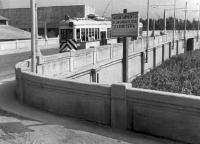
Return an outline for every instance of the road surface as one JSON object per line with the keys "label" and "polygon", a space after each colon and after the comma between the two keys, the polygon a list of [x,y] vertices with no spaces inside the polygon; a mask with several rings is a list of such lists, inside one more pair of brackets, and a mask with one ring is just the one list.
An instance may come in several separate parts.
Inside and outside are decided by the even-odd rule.
{"label": "road surface", "polygon": [[[24,52],[20,53],[4,55],[0,55],[0,80],[14,76],[15,70],[14,72],[14,68],[15,64],[19,62],[30,58],[31,56],[31,52]],[[58,53],[58,49],[54,48],[50,49],[44,50],[41,51],[43,55],[49,55],[53,54]]]}

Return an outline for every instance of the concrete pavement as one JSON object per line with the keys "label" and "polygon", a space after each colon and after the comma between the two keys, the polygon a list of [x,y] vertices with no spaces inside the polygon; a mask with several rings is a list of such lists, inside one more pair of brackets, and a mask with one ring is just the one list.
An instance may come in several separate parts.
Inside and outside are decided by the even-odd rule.
{"label": "concrete pavement", "polygon": [[8,79],[0,81],[0,109],[4,110],[17,115],[34,120],[50,124],[54,124],[63,126],[68,129],[71,129],[81,131],[88,132],[92,134],[96,134],[102,136],[130,143],[139,144],[178,144],[178,142],[176,142],[160,138],[158,138],[142,134],[126,131],[122,131],[114,129],[93,123],[81,120],[68,117],[55,115],[47,112],[41,111],[37,109],[21,104],[16,100],[15,95],[15,85],[16,85],[14,77]]}

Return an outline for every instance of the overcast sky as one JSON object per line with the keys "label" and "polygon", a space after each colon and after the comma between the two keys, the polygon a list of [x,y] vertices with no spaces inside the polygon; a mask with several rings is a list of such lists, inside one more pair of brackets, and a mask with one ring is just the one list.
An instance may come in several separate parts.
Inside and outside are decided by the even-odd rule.
{"label": "overcast sky", "polygon": [[[141,16],[141,17],[145,18],[146,14],[147,0],[111,0],[111,2],[106,12],[106,15],[110,15],[111,13],[122,12],[124,8],[127,8],[129,12],[134,11],[139,11]],[[86,4],[91,6],[95,8],[96,9],[96,13],[100,15],[103,15],[103,13],[110,0],[35,0],[37,1],[39,6],[57,6],[62,5],[60,6],[67,5],[71,5]],[[30,0],[0,0],[2,6],[0,6],[1,7],[5,8],[9,8],[30,7],[29,2],[30,4]],[[155,18],[162,17],[163,17],[163,7],[159,7],[161,8],[151,8],[151,11],[150,16]],[[160,4],[173,4],[174,0],[150,0],[151,5]],[[199,7],[197,4],[200,0],[187,0],[188,2],[188,9],[199,9]],[[185,7],[185,4],[186,0],[176,0],[177,2],[177,8],[181,8]],[[187,14],[190,19],[195,18],[197,19],[198,15],[197,13],[191,12]],[[184,18],[184,14],[183,11],[178,11],[177,14],[180,18]],[[172,10],[171,13],[169,10],[168,15],[172,15]]]}

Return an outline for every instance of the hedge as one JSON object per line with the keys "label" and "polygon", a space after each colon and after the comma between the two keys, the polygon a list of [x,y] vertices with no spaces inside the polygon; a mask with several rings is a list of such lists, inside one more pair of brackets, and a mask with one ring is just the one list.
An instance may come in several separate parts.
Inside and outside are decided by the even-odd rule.
{"label": "hedge", "polygon": [[187,94],[200,96],[200,51],[196,49],[196,51],[185,53],[178,56],[173,57],[170,59],[166,61],[161,65],[154,69],[144,75],[138,77],[132,81],[132,83],[133,87],[140,88],[141,88],[164,91],[170,92]]}

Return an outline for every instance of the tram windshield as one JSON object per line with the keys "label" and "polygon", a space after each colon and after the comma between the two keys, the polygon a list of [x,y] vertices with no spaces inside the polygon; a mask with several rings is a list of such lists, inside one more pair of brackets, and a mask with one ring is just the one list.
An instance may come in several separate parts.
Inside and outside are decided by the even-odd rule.
{"label": "tram windshield", "polygon": [[62,40],[73,39],[73,29],[61,29],[61,38]]}

